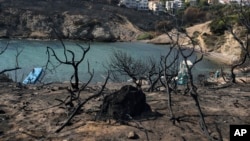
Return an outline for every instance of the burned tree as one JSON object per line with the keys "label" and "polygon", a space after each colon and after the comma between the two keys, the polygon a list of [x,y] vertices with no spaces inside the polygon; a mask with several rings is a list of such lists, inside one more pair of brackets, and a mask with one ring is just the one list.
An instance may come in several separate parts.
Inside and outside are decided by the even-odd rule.
{"label": "burned tree", "polygon": [[172,96],[171,98],[172,93],[176,91],[177,87],[176,88],[177,83],[175,79],[177,77],[178,73],[179,56],[179,52],[174,53],[174,47],[170,47],[170,49],[166,56],[162,56],[160,62],[160,68],[162,73],[160,73],[161,75],[160,81],[162,85],[165,89],[168,96],[168,104],[170,116],[170,120],[174,121],[173,122],[174,125],[176,120],[172,109]]}
{"label": "burned tree", "polygon": [[[47,51],[48,59],[46,64],[46,68],[47,70],[50,63],[53,67],[57,67],[55,66],[54,66],[51,60],[51,56],[53,57],[61,64],[69,65],[73,67],[74,71],[74,72],[70,79],[70,83],[72,88],[67,89],[69,93],[69,97],[68,95],[64,100],[59,99],[55,99],[65,106],[65,109],[69,116],[62,126],[55,131],[57,133],[61,131],[73,118],[88,101],[101,95],[109,79],[109,71],[107,77],[100,91],[96,94],[82,101],[80,97],[81,92],[84,91],[91,81],[94,75],[94,70],[91,71],[90,68],[89,62],[87,62],[88,64],[88,73],[90,76],[89,80],[85,83],[83,83],[80,87],[79,82],[79,66],[83,61],[90,48],[90,44],[89,43],[87,48],[85,48],[77,43],[77,45],[82,51],[82,55],[79,60],[74,59],[76,58],[75,53],[71,50],[66,49],[64,42],[60,39],[60,41],[63,47],[63,50],[64,58],[59,58],[58,54],[55,51],[52,47],[47,47]],[[68,58],[68,55],[71,55],[71,59]],[[75,82],[71,82],[74,78]],[[52,68],[55,69],[57,68]]]}
{"label": "burned tree", "polygon": [[[199,100],[199,96],[198,89],[195,84],[194,82],[193,71],[194,66],[198,63],[203,59],[202,49],[198,43],[181,27],[182,23],[180,19],[173,15],[169,15],[175,24],[175,30],[166,33],[171,41],[173,46],[178,49],[178,52],[183,60],[184,64],[186,68],[186,72],[187,78],[185,83],[186,87],[184,91],[191,96],[195,103],[195,107],[196,107],[199,114],[199,119],[200,117],[199,124],[201,128],[201,129],[208,138],[210,140],[214,140],[214,138],[209,134],[207,126],[205,120],[203,112],[202,112]],[[189,64],[189,59],[194,55],[196,56],[194,60],[192,60],[192,65]],[[201,54],[199,58],[195,53],[196,49],[197,50],[202,53]],[[177,81],[180,80],[179,75],[178,76]],[[169,107],[171,110],[171,105]],[[174,119],[178,119],[178,116],[177,118]]]}
{"label": "burned tree", "polygon": [[[72,76],[70,78],[70,82],[71,88],[68,88],[67,90],[69,94],[65,99],[56,99],[58,98],[54,99],[60,102],[59,106],[60,105],[64,105],[64,107],[66,111],[68,117],[67,118],[64,122],[59,128],[55,130],[56,133],[60,132],[63,128],[69,124],[71,120],[75,117],[77,113],[79,113],[83,106],[89,101],[102,95],[108,81],[110,77],[110,73],[108,70],[107,75],[107,76],[100,90],[96,93],[83,100],[82,99],[81,94],[88,86],[90,82],[91,82],[94,75],[94,69],[91,70],[90,67],[89,61],[87,61],[87,67],[89,76],[90,76],[86,83],[82,83],[80,86],[79,70],[79,66],[84,60],[87,53],[89,52],[90,48],[90,43],[88,43],[88,47],[86,48],[79,44],[76,44],[78,48],[82,51],[80,56],[77,56],[76,51],[71,50],[66,48],[66,46],[63,41],[58,35],[54,28],[51,28],[55,31],[54,32],[58,38],[63,48],[62,55],[57,52],[51,47],[48,46],[46,51],[47,55],[47,61],[45,67],[46,70],[54,71],[59,65],[67,65],[72,67],[74,71]],[[53,62],[52,58],[55,59],[58,64],[56,66]],[[52,66],[52,69],[49,67]]]}
{"label": "burned tree", "polygon": [[[90,45],[89,43],[87,48],[84,48],[82,45],[78,44],[76,45],[82,50],[82,54],[79,60],[76,60],[76,53],[71,50],[67,49],[62,39],[59,39],[63,48],[63,50],[64,58],[60,58],[52,47],[47,47],[47,51],[46,52],[48,56],[47,65],[46,63],[46,68],[47,68],[49,64],[53,64],[50,57],[52,56],[53,57],[61,64],[68,65],[72,67],[73,67],[74,71],[73,75],[71,77],[70,82],[73,89],[78,90],[79,90],[79,66],[83,61],[84,60],[86,55],[90,49]],[[71,56],[71,58],[68,57]],[[74,83],[73,81],[74,78]]]}
{"label": "burned tree", "polygon": [[[192,97],[195,102],[195,105],[198,111],[200,120],[199,123],[200,126],[205,135],[211,140],[213,140],[213,137],[211,137],[208,131],[208,128],[206,123],[205,120],[203,112],[202,112],[199,100],[199,96],[198,89],[195,84],[192,72],[193,67],[203,59],[203,55],[199,56],[201,57],[196,57],[191,66],[188,64],[189,56],[190,58],[193,54],[194,56],[195,49],[194,51],[195,47],[193,43],[193,47],[191,48],[191,52],[189,54],[185,54],[182,48],[184,46],[178,46],[178,51],[179,49],[180,53],[184,60],[185,64],[187,68],[188,81],[186,91],[187,89],[188,94]],[[188,38],[192,41],[191,37],[189,36],[185,33]],[[200,47],[200,51],[202,52],[202,50]]]}
{"label": "burned tree", "polygon": [[158,89],[161,85],[158,85],[160,81],[162,73],[162,69],[160,67],[159,63],[157,63],[157,61],[155,59],[151,58],[149,58],[148,62],[149,62],[148,66],[149,66],[147,78],[148,78],[149,85],[150,85],[147,91],[150,92],[152,92]]}
{"label": "burned tree", "polygon": [[131,78],[134,84],[135,83],[137,87],[137,88],[141,88],[143,78],[144,79],[146,79],[147,74],[148,70],[147,64],[141,59],[136,59],[124,52],[120,51],[114,51],[112,56],[110,57],[109,64],[108,68],[109,67],[114,77],[117,78],[117,75],[127,76]]}

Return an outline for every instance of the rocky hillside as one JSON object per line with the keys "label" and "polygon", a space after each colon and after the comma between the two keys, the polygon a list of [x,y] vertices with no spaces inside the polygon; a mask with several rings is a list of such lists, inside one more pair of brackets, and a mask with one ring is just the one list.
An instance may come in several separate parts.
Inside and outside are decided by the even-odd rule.
{"label": "rocky hillside", "polygon": [[[216,35],[210,32],[209,23],[211,22],[208,22],[204,24],[200,24],[205,28],[201,28],[202,30],[203,31],[198,30],[194,25],[193,29],[191,27],[190,30],[196,30],[195,31],[197,35],[197,39],[204,51],[211,54],[211,53],[220,55],[223,60],[221,60],[225,63],[230,65],[239,62],[242,58],[244,56],[245,52],[242,48],[238,41],[235,40],[233,36],[229,31],[224,31],[226,32],[222,35]],[[243,40],[247,40],[245,32],[246,34],[245,28],[238,26],[236,27],[234,27],[234,33],[235,33],[237,37],[241,38]]]}
{"label": "rocky hillside", "polygon": [[85,0],[80,1],[78,0],[38,0],[34,1],[30,0],[1,0],[0,7],[0,38],[29,38],[50,39],[56,38],[55,33],[52,29],[54,28],[61,38],[72,39],[81,39],[79,40],[89,39],[99,41],[118,41],[116,40],[127,41],[134,40],[139,35],[141,31],[153,30],[157,22],[161,20],[164,17],[155,16],[148,12],[141,12],[125,8],[121,8],[114,5],[109,5],[102,3],[93,2]]}
{"label": "rocky hillside", "polygon": [[[206,52],[206,56],[207,55],[214,60],[218,62],[221,62],[230,65],[240,60],[244,53],[244,51],[241,47],[239,43],[235,40],[232,34],[227,31],[222,35],[216,35],[210,32],[210,28],[209,27],[210,21],[204,23],[195,25],[190,27],[186,28],[186,30],[190,37],[195,37],[195,38],[199,43],[200,47],[201,47],[203,52]],[[165,34],[163,34],[159,36],[147,42],[150,42],[148,43],[163,44],[171,44],[173,41],[169,39],[169,37]],[[190,41],[185,35],[181,36],[180,37],[178,41],[184,45],[188,46]],[[235,28],[237,35],[237,36],[241,37],[243,32],[243,31],[242,27],[239,27]],[[176,32],[175,31],[174,29],[171,33],[172,33]]]}

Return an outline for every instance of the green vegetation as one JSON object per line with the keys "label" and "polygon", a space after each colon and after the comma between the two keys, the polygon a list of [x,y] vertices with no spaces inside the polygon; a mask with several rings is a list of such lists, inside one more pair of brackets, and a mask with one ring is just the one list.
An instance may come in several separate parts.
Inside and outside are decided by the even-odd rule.
{"label": "green vegetation", "polygon": [[137,40],[143,40],[152,39],[154,36],[150,33],[144,33],[140,34],[137,38]]}
{"label": "green vegetation", "polygon": [[[217,6],[211,6],[210,9],[211,13],[213,13],[214,19],[213,17],[212,21],[210,25],[210,28],[211,32],[217,35],[223,35],[224,33],[228,28],[228,27],[235,26],[245,26],[243,25],[242,24],[242,19],[244,19],[248,20],[250,19],[245,19],[249,17],[250,13],[249,9],[244,7],[242,7],[242,12],[243,10],[244,14],[239,11],[237,11],[237,6],[233,6],[227,5],[223,6],[219,5]],[[244,34],[243,32],[242,34]]]}
{"label": "green vegetation", "polygon": [[225,31],[226,29],[227,31],[227,25],[220,19],[216,19],[218,20],[214,20],[210,23],[209,27],[210,25],[210,28],[211,32],[217,35],[223,35]]}
{"label": "green vegetation", "polygon": [[197,0],[197,3],[199,7],[209,6],[208,2],[206,1],[208,0]]}
{"label": "green vegetation", "polygon": [[225,31],[226,29],[227,31],[228,26],[234,25],[239,23],[239,19],[238,15],[234,14],[235,15],[230,15],[226,17],[222,18],[218,18],[214,20],[210,23],[210,28],[211,32],[217,35],[223,35]]}

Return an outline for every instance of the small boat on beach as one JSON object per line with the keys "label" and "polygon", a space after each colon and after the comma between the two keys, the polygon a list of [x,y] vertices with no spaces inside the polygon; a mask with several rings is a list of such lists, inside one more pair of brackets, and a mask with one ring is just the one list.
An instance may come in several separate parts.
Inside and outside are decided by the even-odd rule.
{"label": "small boat on beach", "polygon": [[41,75],[43,70],[42,68],[33,68],[33,69],[29,74],[23,81],[23,84],[35,84]]}

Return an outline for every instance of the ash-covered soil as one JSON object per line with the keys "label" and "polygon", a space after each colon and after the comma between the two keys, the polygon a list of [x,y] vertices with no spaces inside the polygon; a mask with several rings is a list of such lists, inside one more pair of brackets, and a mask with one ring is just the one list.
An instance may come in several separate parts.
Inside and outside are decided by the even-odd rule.
{"label": "ash-covered soil", "polygon": [[[0,140],[19,141],[45,141],[49,140],[54,141],[116,141],[133,140],[128,138],[129,132],[133,132],[138,135],[136,140],[165,141],[204,141],[208,140],[199,128],[199,116],[193,100],[189,95],[173,94],[173,111],[178,120],[174,126],[169,118],[167,93],[163,92],[155,92],[149,93],[145,91],[147,102],[151,107],[154,112],[159,114],[145,116],[129,121],[124,125],[113,120],[107,121],[95,121],[95,116],[99,109],[102,101],[102,96],[92,100],[82,107],[80,113],[75,116],[69,125],[64,128],[61,132],[55,134],[55,130],[59,128],[65,121],[68,117],[70,113],[66,112],[65,106],[55,99],[64,100],[69,94],[67,90],[68,84],[53,84],[41,86],[28,86],[24,88],[19,88],[13,83],[0,83]],[[250,124],[250,84],[238,84],[226,88],[218,89],[212,89],[204,87],[199,87],[199,98],[200,102],[210,134],[215,138],[220,139],[225,141],[229,141],[229,125],[236,124]],[[97,92],[101,88],[96,85],[92,85],[81,93],[81,99],[83,100]],[[105,90],[104,94],[120,88],[122,84],[114,84],[111,83],[107,86],[113,90]]]}

